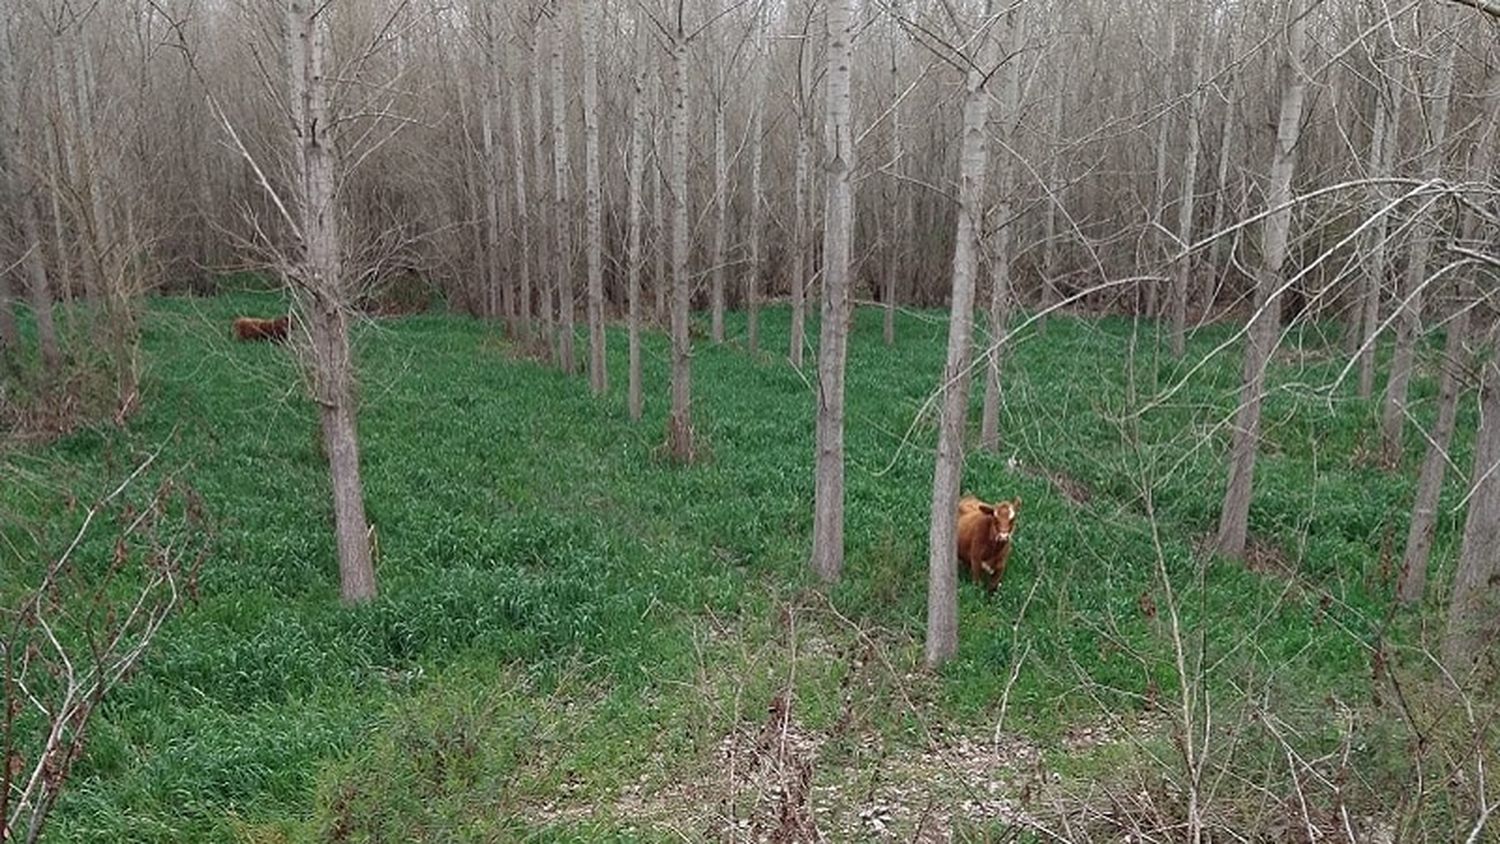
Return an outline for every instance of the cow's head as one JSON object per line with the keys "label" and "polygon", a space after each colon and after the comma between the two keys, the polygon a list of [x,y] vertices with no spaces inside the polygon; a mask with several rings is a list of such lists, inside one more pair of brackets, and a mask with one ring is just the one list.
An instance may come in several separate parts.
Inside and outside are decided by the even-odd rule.
{"label": "cow's head", "polygon": [[979,508],[980,512],[989,517],[990,533],[990,539],[996,543],[1008,542],[1016,529],[1021,502],[1021,498],[1017,497],[1011,500],[1000,502],[994,505],[982,504]]}

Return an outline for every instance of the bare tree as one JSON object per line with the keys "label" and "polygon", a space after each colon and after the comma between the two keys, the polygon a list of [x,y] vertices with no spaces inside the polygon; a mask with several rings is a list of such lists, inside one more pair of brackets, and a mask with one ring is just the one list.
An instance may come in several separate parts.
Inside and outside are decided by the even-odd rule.
{"label": "bare tree", "polygon": [[789,356],[793,366],[800,369],[803,363],[805,342],[806,276],[811,263],[808,253],[810,240],[807,205],[810,146],[806,131],[799,127],[796,143],[793,202],[794,227],[791,247],[793,254],[791,269],[791,322]]}
{"label": "bare tree", "polygon": [[[532,150],[537,184],[538,228],[544,233],[549,222],[560,228],[558,213],[559,202],[554,191],[550,202],[545,187],[549,171],[544,140],[544,120],[541,81],[546,44],[544,40],[550,31],[544,23],[546,8],[534,9],[528,4],[527,12],[531,17],[530,65],[527,79],[530,104]],[[549,356],[554,365],[560,365],[560,349],[557,331],[558,317],[556,304],[557,300],[558,277],[562,274],[556,252],[555,238],[551,248],[539,248],[537,253],[538,277],[542,286],[540,298],[544,337]]]}
{"label": "bare tree", "polygon": [[335,185],[337,119],[330,111],[327,76],[329,28],[327,3],[311,9],[307,0],[288,0],[290,43],[290,92],[294,121],[297,188],[294,194],[300,214],[300,258],[293,268],[294,288],[310,339],[310,370],[314,399],[319,409],[325,451],[329,460],[342,599],[347,603],[363,603],[375,598],[377,591],[368,526],[365,516],[356,421],[355,377],[349,339],[350,290],[342,267],[339,214]]}
{"label": "bare tree", "polygon": [[[12,606],[0,607],[0,761],[0,841],[37,842],[90,738],[94,718],[114,690],[128,681],[187,589],[194,589],[205,554],[202,504],[192,490],[169,478],[146,500],[129,500],[129,487],[137,484],[158,455],[154,454],[140,463],[128,478],[88,507],[70,543],[58,553],[50,553],[35,583],[27,583]],[[85,558],[109,546],[107,530],[110,524],[119,524],[107,560],[90,561]]]}
{"label": "bare tree", "polygon": [[[50,378],[57,378],[61,368],[61,354],[53,318],[52,293],[46,268],[33,187],[22,167],[21,99],[13,65],[15,50],[10,21],[14,9],[7,3],[0,11],[0,170],[0,197],[16,219],[21,237],[21,264],[29,284],[29,298],[36,326],[38,343],[44,368]],[[19,346],[19,335],[9,301],[0,301],[0,357]],[[0,280],[0,299],[10,298],[8,272]]]}
{"label": "bare tree", "polygon": [[883,338],[886,345],[894,345],[895,339],[896,290],[902,255],[901,245],[907,233],[901,231],[902,184],[900,178],[903,163],[900,64],[898,60],[899,28],[893,24],[890,28],[891,37],[889,47],[889,70],[891,93],[889,140],[890,149],[888,166],[893,172],[882,184],[882,199],[888,219],[885,236],[887,252],[882,275]]}
{"label": "bare tree", "polygon": [[521,97],[522,91],[521,86],[513,84],[509,100],[513,153],[512,178],[515,189],[516,212],[513,218],[515,222],[518,257],[514,264],[519,277],[519,291],[517,308],[521,337],[528,342],[532,339],[534,306],[533,299],[531,242],[532,232],[530,221],[534,211],[527,195],[527,171],[523,131]]}
{"label": "bare tree", "polygon": [[600,0],[581,0],[583,44],[583,99],[586,171],[587,268],[589,336],[590,340],[589,372],[591,389],[595,395],[602,395],[609,389],[605,349],[603,272],[603,239],[599,165],[598,68]]}
{"label": "bare tree", "polygon": [[1374,113],[1368,155],[1368,173],[1371,180],[1367,205],[1373,218],[1365,251],[1365,267],[1359,300],[1359,331],[1357,337],[1358,374],[1357,391],[1360,398],[1367,398],[1372,394],[1375,372],[1375,336],[1378,328],[1381,292],[1387,272],[1387,240],[1389,216],[1380,210],[1389,200],[1389,186],[1383,182],[1393,174],[1399,137],[1404,85],[1399,78],[1399,64],[1394,46],[1390,44],[1382,31],[1377,37],[1372,62],[1374,73]]}
{"label": "bare tree", "polygon": [[849,274],[854,211],[853,182],[854,148],[851,108],[853,37],[853,0],[829,0],[826,12],[828,57],[824,171],[827,175],[822,295],[817,392],[817,429],[814,520],[811,563],[814,570],[825,582],[837,581],[843,565],[844,481],[844,389],[849,320]]}
{"label": "bare tree", "polygon": [[803,366],[805,339],[806,284],[812,261],[809,254],[811,246],[810,224],[808,218],[808,205],[811,146],[812,117],[806,85],[806,67],[810,37],[808,20],[804,20],[800,35],[794,33],[791,40],[796,50],[793,102],[796,137],[794,166],[792,256],[790,272],[791,321],[789,345],[789,356],[793,366],[799,369]]}
{"label": "bare tree", "polygon": [[714,91],[713,133],[714,181],[713,195],[715,216],[715,225],[710,262],[710,335],[713,343],[722,343],[724,338],[725,282],[726,247],[728,234],[729,167],[727,154],[725,89],[728,73],[720,68]]}
{"label": "bare tree", "polygon": [[[1381,418],[1382,448],[1387,462],[1393,464],[1398,461],[1403,438],[1408,388],[1412,372],[1415,342],[1420,329],[1422,298],[1433,236],[1430,219],[1419,210],[1404,278],[1396,335]],[[1458,40],[1455,32],[1452,7],[1444,5],[1431,6],[1439,38],[1443,39],[1429,90],[1430,113],[1422,125],[1428,134],[1424,141],[1419,177],[1425,182],[1438,178],[1442,165]]]}
{"label": "bare tree", "polygon": [[935,667],[947,661],[957,650],[957,620],[956,511],[963,470],[964,444],[976,278],[988,156],[987,124],[991,101],[985,86],[993,63],[993,39],[987,18],[994,2],[986,1],[986,19],[979,31],[976,56],[966,74],[959,184],[959,209],[952,267],[953,280],[946,363],[940,390],[940,417],[930,518],[927,632],[924,654],[927,665]]}
{"label": "bare tree", "polygon": [[1472,484],[1449,606],[1447,624],[1442,646],[1442,661],[1450,672],[1461,678],[1469,672],[1480,655],[1491,646],[1500,627],[1500,609],[1493,583],[1500,577],[1500,474],[1495,470],[1500,463],[1500,343],[1493,340],[1497,357],[1485,363],[1480,391],[1480,420],[1475,440]]}
{"label": "bare tree", "polygon": [[[749,195],[750,208],[748,240],[748,265],[745,270],[745,298],[747,310],[748,349],[753,354],[759,350],[759,312],[761,293],[762,254],[761,245],[765,201],[763,183],[764,120],[766,83],[766,61],[761,35],[757,33],[754,38],[751,104],[752,113],[749,134],[750,180]],[[759,24],[761,12],[757,11],[755,20]]]}
{"label": "bare tree", "polygon": [[1196,195],[1196,178],[1201,146],[1201,118],[1203,95],[1201,88],[1202,70],[1207,27],[1196,21],[1197,4],[1190,4],[1188,11],[1189,23],[1197,30],[1191,61],[1186,130],[1187,149],[1182,162],[1183,169],[1177,220],[1177,239],[1180,246],[1174,270],[1171,307],[1171,351],[1173,356],[1179,358],[1184,354],[1187,312],[1192,264],[1192,255],[1186,246],[1191,243]]}
{"label": "bare tree", "polygon": [[1264,223],[1261,264],[1257,271],[1254,310],[1247,333],[1242,385],[1232,430],[1227,488],[1223,502],[1216,546],[1222,554],[1239,558],[1244,552],[1247,538],[1248,518],[1261,420],[1261,405],[1266,373],[1279,332],[1279,293],[1291,222],[1291,182],[1295,166],[1306,82],[1302,65],[1306,39],[1305,1],[1297,0],[1287,8],[1287,45],[1282,64],[1283,87],[1266,202],[1269,213]]}
{"label": "bare tree", "polygon": [[513,317],[512,298],[505,286],[501,264],[501,211],[505,204],[502,195],[501,162],[502,152],[497,141],[498,125],[501,119],[501,56],[493,10],[489,4],[472,4],[470,11],[479,30],[478,39],[484,55],[484,98],[481,110],[481,132],[483,148],[485,216],[485,263],[486,313],[491,316],[502,314],[508,319]]}
{"label": "bare tree", "polygon": [[575,343],[575,303],[573,285],[573,254],[572,250],[569,175],[569,152],[563,55],[564,17],[568,0],[557,0],[551,14],[550,57],[550,80],[554,190],[553,195],[554,255],[559,321],[558,353],[561,369],[570,374],[576,372]]}
{"label": "bare tree", "polygon": [[[1211,232],[1222,233],[1230,208],[1230,172],[1235,135],[1239,124],[1236,119],[1240,93],[1239,71],[1235,68],[1224,85],[1225,99],[1223,118],[1221,122],[1214,196],[1214,212]],[[1205,311],[1211,311],[1216,303],[1218,288],[1217,278],[1224,264],[1223,253],[1230,241],[1229,237],[1221,236],[1214,239],[1210,261],[1213,272],[1206,274],[1199,292],[1201,304]],[[1230,50],[1234,49],[1234,40],[1231,34],[1227,39]]]}
{"label": "bare tree", "polygon": [[[1455,427],[1462,379],[1468,363],[1465,352],[1472,310],[1479,306],[1468,258],[1455,267],[1462,275],[1458,281],[1453,314],[1445,328],[1446,336],[1438,387],[1438,405],[1436,419],[1427,437],[1428,445],[1419,474],[1403,562],[1397,584],[1397,597],[1403,605],[1411,606],[1421,601],[1424,595],[1430,554],[1436,530],[1437,509],[1450,456],[1449,451]],[[1496,76],[1487,97],[1489,116],[1485,124],[1472,140],[1466,165],[1467,174],[1474,183],[1482,184],[1493,171],[1497,156],[1496,147],[1500,142],[1500,76]],[[1469,243],[1479,243],[1483,226],[1482,216],[1467,204],[1460,213],[1462,239]]]}
{"label": "bare tree", "polygon": [[632,421],[639,421],[642,414],[641,356],[640,341],[642,294],[640,274],[642,260],[641,247],[642,181],[644,173],[644,130],[643,105],[645,96],[646,68],[640,39],[641,21],[638,16],[634,24],[637,30],[636,63],[630,102],[629,127],[627,206],[627,252],[626,259],[628,310],[628,411]]}
{"label": "bare tree", "polygon": [[689,334],[688,220],[687,172],[688,142],[687,88],[688,84],[688,43],[682,17],[682,5],[679,1],[675,31],[669,37],[672,70],[669,187],[672,199],[672,241],[671,245],[672,285],[671,316],[671,412],[667,435],[668,450],[678,461],[691,462],[695,456],[691,408],[691,342]]}
{"label": "bare tree", "polygon": [[993,213],[993,230],[989,238],[988,251],[991,285],[988,315],[991,341],[987,349],[985,388],[981,416],[980,448],[997,453],[1000,445],[1001,376],[1005,351],[1003,339],[1008,329],[1012,295],[1011,267],[1013,231],[1016,225],[1014,195],[1016,188],[1014,151],[1020,123],[1020,46],[1024,41],[1024,20],[1019,9],[1011,9],[1002,14],[1002,44],[1007,54],[1001,84],[999,132],[1000,148],[996,169],[997,190]]}

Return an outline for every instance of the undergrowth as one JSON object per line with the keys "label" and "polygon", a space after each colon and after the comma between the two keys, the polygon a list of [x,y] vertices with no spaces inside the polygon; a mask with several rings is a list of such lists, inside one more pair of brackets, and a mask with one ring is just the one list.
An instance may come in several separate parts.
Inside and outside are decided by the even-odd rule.
{"label": "undergrowth", "polygon": [[[1335,700],[1370,705],[1373,655],[1383,640],[1420,645],[1418,624],[1389,620],[1391,537],[1403,538],[1411,472],[1386,473],[1368,460],[1372,404],[1321,391],[1343,363],[1315,334],[1291,339],[1306,353],[1281,362],[1268,400],[1250,529],[1267,571],[1205,558],[1198,550],[1216,523],[1240,347],[1195,366],[1234,329],[1200,330],[1184,362],[1169,361],[1143,323],[1053,319],[1044,335],[1025,331],[1006,356],[1002,451],[968,456],[964,491],[1025,501],[1006,584],[991,602],[968,583],[960,591],[960,653],[936,676],[920,667],[933,433],[927,400],[942,368],[947,321],[932,312],[902,314],[895,347],[881,344],[879,315],[861,312],[851,340],[847,389],[847,556],[843,582],[822,594],[806,570],[811,519],[813,402],[808,379],[785,363],[786,310],[765,311],[760,357],[745,353],[742,322],[730,316],[730,343],[694,347],[694,424],[707,459],[681,468],[658,457],[666,426],[667,339],[655,331],[644,336],[646,419],[633,425],[624,410],[624,331],[610,331],[611,396],[594,401],[586,384],[519,357],[493,325],[439,313],[362,323],[357,332],[366,508],[377,538],[380,599],[356,610],[339,606],[325,468],[318,453],[315,416],[283,347],[231,343],[229,318],[284,307],[274,295],[156,300],[144,325],[147,400],[127,431],[87,429],[9,458],[31,481],[0,489],[8,524],[67,534],[59,497],[94,495],[137,455],[161,446],[163,462],[191,479],[216,527],[199,594],[164,631],[140,673],[108,701],[52,828],[51,840],[592,840],[718,836],[710,813],[648,820],[662,804],[724,795],[716,751],[734,731],[760,726],[777,695],[791,690],[785,723],[818,737],[814,777],[850,814],[877,786],[860,778],[908,748],[1001,731],[1035,744],[1055,769],[1086,777],[1131,752],[1067,749],[1076,729],[1115,717],[1162,719],[1179,689],[1159,569],[1170,576],[1191,647],[1213,665],[1211,693],[1299,712]],[[1437,534],[1435,594],[1440,595],[1457,536],[1456,485],[1449,485]],[[1418,421],[1430,416],[1431,378],[1415,382]],[[1458,430],[1473,430],[1475,408],[1464,405]],[[1407,466],[1420,459],[1421,438],[1409,437]],[[1466,438],[1452,459],[1468,466]]]}

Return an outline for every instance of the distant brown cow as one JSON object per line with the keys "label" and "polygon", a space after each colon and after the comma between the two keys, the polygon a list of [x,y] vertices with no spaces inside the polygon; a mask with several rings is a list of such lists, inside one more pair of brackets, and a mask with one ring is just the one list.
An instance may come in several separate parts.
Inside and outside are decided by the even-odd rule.
{"label": "distant brown cow", "polygon": [[1002,580],[1011,550],[1011,538],[1016,528],[1021,501],[1019,497],[992,505],[971,496],[965,496],[958,505],[957,548],[959,560],[966,565],[973,580],[984,584],[988,596],[992,595]]}
{"label": "distant brown cow", "polygon": [[269,340],[275,342],[284,342],[288,337],[290,325],[290,317],[285,315],[271,320],[249,317],[241,317],[234,320],[233,327],[234,335],[238,340],[247,341]]}

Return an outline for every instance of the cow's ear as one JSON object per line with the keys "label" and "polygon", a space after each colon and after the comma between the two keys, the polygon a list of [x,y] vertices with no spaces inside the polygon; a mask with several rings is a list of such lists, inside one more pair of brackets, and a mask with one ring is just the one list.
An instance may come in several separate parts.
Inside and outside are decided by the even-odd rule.
{"label": "cow's ear", "polygon": [[980,512],[986,516],[994,516],[994,508],[987,504],[981,504],[978,508]]}
{"label": "cow's ear", "polygon": [[1013,512],[1018,512],[1021,506],[1021,498],[1017,495],[1012,502],[1012,508]]}

